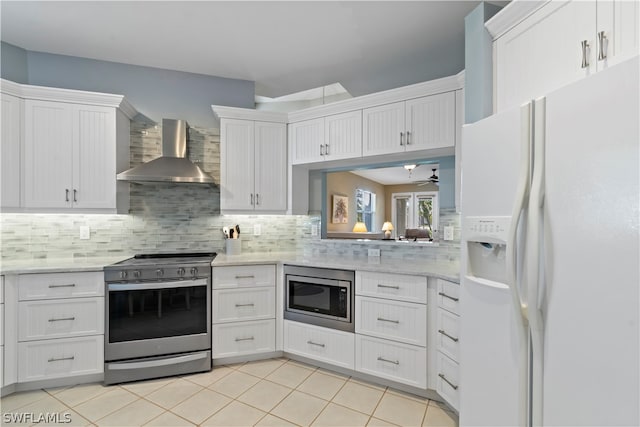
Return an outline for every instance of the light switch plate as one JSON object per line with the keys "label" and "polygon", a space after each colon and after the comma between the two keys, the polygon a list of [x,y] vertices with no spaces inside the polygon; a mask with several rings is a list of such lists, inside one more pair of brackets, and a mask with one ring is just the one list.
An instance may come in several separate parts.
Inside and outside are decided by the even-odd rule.
{"label": "light switch plate", "polygon": [[368,249],[368,256],[371,257],[380,257],[380,249]]}
{"label": "light switch plate", "polygon": [[445,241],[449,241],[453,240],[454,228],[451,226],[445,226],[444,229],[444,239]]}
{"label": "light switch plate", "polygon": [[261,224],[254,224],[253,229],[253,235],[256,236],[260,236],[261,234]]}
{"label": "light switch plate", "polygon": [[89,240],[90,238],[90,227],[88,226],[80,226],[80,239],[83,240]]}

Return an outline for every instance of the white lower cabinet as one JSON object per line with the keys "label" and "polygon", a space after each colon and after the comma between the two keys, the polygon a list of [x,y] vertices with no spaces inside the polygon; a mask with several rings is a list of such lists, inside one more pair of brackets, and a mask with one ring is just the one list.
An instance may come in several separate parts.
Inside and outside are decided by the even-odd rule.
{"label": "white lower cabinet", "polygon": [[94,336],[25,342],[19,342],[18,347],[19,365],[18,374],[18,381],[23,382],[99,373],[103,372],[104,356],[104,337],[100,336]]}
{"label": "white lower cabinet", "polygon": [[459,364],[442,353],[438,350],[436,363],[437,367],[437,383],[436,390],[451,406],[457,410],[459,406]]}
{"label": "white lower cabinet", "polygon": [[354,334],[347,332],[326,328],[308,324],[285,320],[284,323],[284,351],[290,353],[349,369],[354,369]]}
{"label": "white lower cabinet", "polygon": [[420,346],[426,346],[427,335],[426,324],[426,305],[376,298],[356,296],[356,333],[368,335],[407,343]]}
{"label": "white lower cabinet", "polygon": [[436,343],[436,350],[435,354],[436,362],[436,390],[454,409],[459,410],[459,361],[459,312],[459,285],[438,278],[437,288],[438,294],[438,306],[436,310],[437,324],[435,337]]}
{"label": "white lower cabinet", "polygon": [[275,351],[275,319],[268,320],[214,324],[212,330],[213,339],[212,346],[213,358],[219,358]]}
{"label": "white lower cabinet", "polygon": [[275,287],[258,287],[254,288],[224,289],[217,289],[213,291],[213,311],[212,315],[214,323],[241,321],[243,320],[272,319],[275,317]]}
{"label": "white lower cabinet", "polygon": [[365,373],[424,389],[427,385],[427,359],[426,348],[356,334],[356,371]]}

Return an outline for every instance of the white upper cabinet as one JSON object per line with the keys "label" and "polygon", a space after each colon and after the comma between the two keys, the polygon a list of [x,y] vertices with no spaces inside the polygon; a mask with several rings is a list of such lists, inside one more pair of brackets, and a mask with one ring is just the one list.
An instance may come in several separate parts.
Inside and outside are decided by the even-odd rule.
{"label": "white upper cabinet", "polygon": [[324,122],[324,117],[308,120],[289,124],[289,137],[291,149],[291,160],[292,164],[301,164],[318,162],[324,160],[325,129]]}
{"label": "white upper cabinet", "polygon": [[454,91],[363,109],[363,156],[369,156],[439,148],[454,147],[455,143],[455,93]]}
{"label": "white upper cabinet", "polygon": [[362,156],[362,111],[359,110],[350,112],[328,116],[324,118],[324,142],[325,140],[323,155],[325,160],[337,160],[342,159],[357,158]]}
{"label": "white upper cabinet", "polygon": [[20,188],[21,162],[20,151],[21,147],[23,110],[22,101],[20,98],[3,93],[1,94],[1,122],[0,167],[0,208],[20,208]]}
{"label": "white upper cabinet", "polygon": [[221,212],[242,212],[283,213],[287,210],[287,144],[285,123],[248,120],[244,118],[228,118],[229,111],[243,117],[250,117],[252,113],[261,118],[260,113],[245,110],[225,107],[215,107],[214,111],[221,116],[221,180],[220,184]]}
{"label": "white upper cabinet", "polygon": [[575,0],[563,2],[548,2],[514,26],[508,19],[510,14],[514,15],[527,2],[517,2],[507,7],[487,23],[487,27],[495,38],[494,44],[495,80],[496,92],[495,107],[496,111],[519,105],[637,54],[639,50],[638,39],[638,17],[640,13],[640,3],[636,1],[623,1],[611,0],[586,1]]}

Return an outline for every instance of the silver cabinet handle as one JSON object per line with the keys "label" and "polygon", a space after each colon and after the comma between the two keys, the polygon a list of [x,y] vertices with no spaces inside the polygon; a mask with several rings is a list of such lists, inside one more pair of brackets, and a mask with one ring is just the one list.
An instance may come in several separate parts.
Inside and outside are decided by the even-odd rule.
{"label": "silver cabinet handle", "polygon": [[325,155],[329,155],[329,144],[325,144]]}
{"label": "silver cabinet handle", "polygon": [[582,57],[581,68],[585,68],[589,67],[588,54],[589,48],[589,44],[587,40],[583,40],[582,42],[581,40]]}
{"label": "silver cabinet handle", "polygon": [[71,201],[69,199],[69,189],[65,189],[65,201],[67,202]]}
{"label": "silver cabinet handle", "polygon": [[400,362],[396,360],[395,361],[386,359],[380,356],[378,356],[377,359],[379,361],[381,361],[398,365],[400,364]]}
{"label": "silver cabinet handle", "polygon": [[250,195],[250,203],[253,207],[254,203],[254,196],[252,192]]}
{"label": "silver cabinet handle", "polygon": [[450,296],[443,292],[439,292],[438,295],[449,299],[456,302],[459,301],[459,298],[454,297]]}
{"label": "silver cabinet handle", "polygon": [[57,284],[51,284],[47,286],[50,288],[57,288],[70,287],[74,287],[77,285],[73,283],[71,284],[61,284],[55,285]]}
{"label": "silver cabinet handle", "polygon": [[253,307],[256,305],[253,303],[249,303],[245,304],[235,304],[235,307]]}
{"label": "silver cabinet handle", "polygon": [[75,317],[70,317],[66,318],[53,318],[48,320],[48,322],[66,321],[74,321],[75,319]]}
{"label": "silver cabinet handle", "polygon": [[325,155],[324,150],[323,152],[324,148],[324,145],[322,144],[320,144],[320,155],[323,156]]}
{"label": "silver cabinet handle", "polygon": [[48,359],[48,361],[49,363],[54,362],[68,360],[74,360],[75,358],[74,356],[70,356],[70,357],[57,358],[53,358],[53,357]]}
{"label": "silver cabinet handle", "polygon": [[601,31],[597,33],[599,47],[598,52],[598,60],[603,60],[607,58],[606,49],[606,48],[605,44],[609,42],[604,31]]}
{"label": "silver cabinet handle", "polygon": [[254,338],[252,335],[251,337],[243,338],[235,338],[235,342],[248,341],[253,341],[254,339]]}
{"label": "silver cabinet handle", "polygon": [[454,341],[454,342],[458,342],[459,340],[459,338],[454,337],[446,333],[444,330],[441,329],[437,331],[439,332],[439,333]]}
{"label": "silver cabinet handle", "polygon": [[324,348],[326,344],[316,343],[310,340],[306,342],[308,343],[307,344],[316,346]]}
{"label": "silver cabinet handle", "polygon": [[257,192],[255,195],[256,205],[259,205],[260,204],[260,200],[259,195]]}
{"label": "silver cabinet handle", "polygon": [[380,321],[392,323],[398,324],[400,323],[399,320],[392,320],[379,317],[378,316],[377,320]]}
{"label": "silver cabinet handle", "polygon": [[410,145],[410,136],[411,134],[408,130],[406,133],[406,145]]}
{"label": "silver cabinet handle", "polygon": [[447,379],[444,374],[440,373],[437,375],[444,381],[448,384],[455,390],[457,390],[459,386],[454,384]]}
{"label": "silver cabinet handle", "polygon": [[75,189],[73,189],[73,201],[76,202],[77,202],[77,190]]}
{"label": "silver cabinet handle", "polygon": [[403,146],[404,144],[403,142],[404,132],[400,132],[400,146]]}
{"label": "silver cabinet handle", "polygon": [[235,279],[246,279],[255,278],[255,276],[253,275],[237,275],[236,274]]}
{"label": "silver cabinet handle", "polygon": [[399,290],[400,288],[399,286],[395,286],[389,285],[378,284],[377,287],[382,288],[386,288]]}

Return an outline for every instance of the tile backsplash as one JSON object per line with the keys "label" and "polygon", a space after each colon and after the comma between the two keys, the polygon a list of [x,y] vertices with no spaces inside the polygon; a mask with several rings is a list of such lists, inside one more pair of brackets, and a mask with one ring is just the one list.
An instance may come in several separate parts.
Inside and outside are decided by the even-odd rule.
{"label": "tile backsplash", "polygon": [[[425,259],[457,261],[459,253],[459,215],[452,211],[441,211],[441,225],[454,225],[456,240],[435,246],[384,243],[379,245],[326,240],[311,235],[311,224],[317,225],[321,218],[314,216],[261,215],[220,215],[220,188],[203,185],[157,183],[153,184],[131,184],[129,215],[93,214],[25,214],[3,213],[0,217],[1,259],[5,261],[50,258],[72,258],[128,255],[138,253],[188,251],[224,251],[224,240],[221,230],[223,226],[241,225],[242,252],[275,252],[300,250],[310,254],[319,253],[366,255],[368,248],[381,247],[384,256],[413,259]],[[220,177],[219,130],[192,127],[190,131],[189,158],[198,164],[219,183]],[[161,130],[159,126],[141,122],[131,122],[131,167],[161,155]],[[90,227],[90,240],[80,240],[80,226]],[[254,225],[260,225],[260,236],[253,236]]]}

